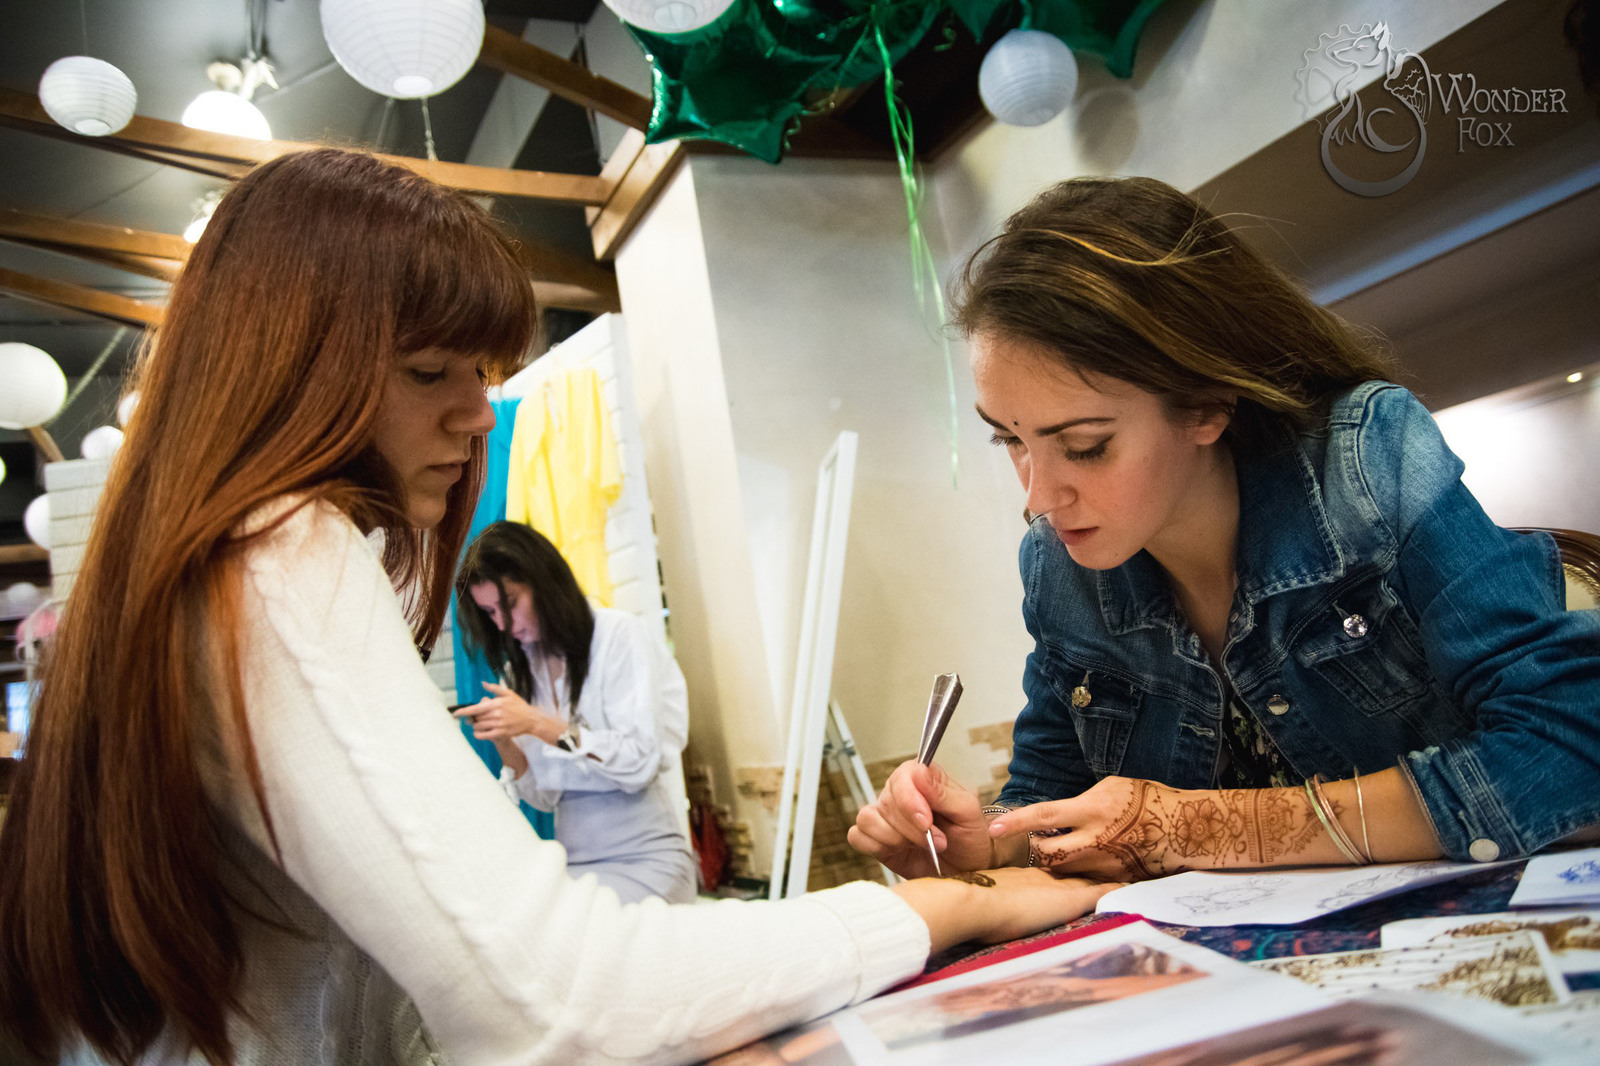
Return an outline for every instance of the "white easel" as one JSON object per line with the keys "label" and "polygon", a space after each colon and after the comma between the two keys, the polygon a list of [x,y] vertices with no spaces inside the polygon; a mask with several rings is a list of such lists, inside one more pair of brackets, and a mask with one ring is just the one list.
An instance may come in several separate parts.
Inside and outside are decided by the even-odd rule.
{"label": "white easel", "polygon": [[[813,525],[792,702],[788,726],[785,770],[780,800],[770,890],[773,899],[798,897],[806,893],[821,768],[829,715],[829,701],[858,438],[854,431],[841,432],[819,467]],[[792,859],[789,837],[793,826]]]}

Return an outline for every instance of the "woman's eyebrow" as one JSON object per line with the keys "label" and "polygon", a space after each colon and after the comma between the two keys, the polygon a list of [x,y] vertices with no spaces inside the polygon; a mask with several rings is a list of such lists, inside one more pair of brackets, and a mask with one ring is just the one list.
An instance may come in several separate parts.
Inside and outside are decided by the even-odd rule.
{"label": "woman's eyebrow", "polygon": [[[1077,426],[1091,424],[1109,424],[1116,420],[1110,416],[1089,416],[1069,420],[1041,428],[1034,432],[1036,436],[1043,437],[1052,435]],[[1009,433],[1013,430],[990,416],[975,404],[975,410],[982,420],[996,428]]]}

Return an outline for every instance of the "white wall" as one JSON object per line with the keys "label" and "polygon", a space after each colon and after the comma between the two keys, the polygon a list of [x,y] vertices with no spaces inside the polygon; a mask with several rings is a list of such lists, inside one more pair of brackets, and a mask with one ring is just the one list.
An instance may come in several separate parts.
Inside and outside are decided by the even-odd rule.
{"label": "white wall", "polygon": [[1595,491],[1600,469],[1600,362],[1574,369],[1586,375],[1575,384],[1562,377],[1478,399],[1437,412],[1435,417],[1449,445],[1466,464],[1463,481],[1479,499],[1489,516],[1500,525],[1566,528],[1600,534],[1600,492]]}

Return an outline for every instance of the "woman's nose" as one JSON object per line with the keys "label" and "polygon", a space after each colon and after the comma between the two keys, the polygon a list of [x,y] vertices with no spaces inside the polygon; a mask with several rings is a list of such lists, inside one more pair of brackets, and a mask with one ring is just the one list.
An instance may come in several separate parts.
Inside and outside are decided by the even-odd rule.
{"label": "woman's nose", "polygon": [[496,416],[486,394],[481,387],[465,386],[459,399],[448,412],[446,426],[449,431],[485,437],[496,426]]}
{"label": "woman's nose", "polygon": [[1028,510],[1035,515],[1047,515],[1075,501],[1077,494],[1064,472],[1052,463],[1030,462],[1018,470],[1023,477],[1027,492],[1026,505]]}

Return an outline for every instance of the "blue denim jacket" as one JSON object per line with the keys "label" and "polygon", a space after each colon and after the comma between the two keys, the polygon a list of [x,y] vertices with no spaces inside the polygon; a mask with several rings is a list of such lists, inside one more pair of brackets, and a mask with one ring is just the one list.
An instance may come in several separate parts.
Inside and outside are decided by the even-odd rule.
{"label": "blue denim jacket", "polygon": [[[1484,861],[1529,853],[1600,819],[1600,611],[1565,612],[1559,558],[1550,537],[1512,533],[1493,524],[1459,478],[1464,465],[1446,446],[1429,412],[1400,386],[1371,381],[1336,399],[1325,428],[1236,463],[1241,505],[1235,596],[1221,662],[1236,693],[1298,775],[1339,779],[1400,765],[1409,772],[1447,855]],[[1036,643],[1023,675],[1028,703],[1016,721],[1010,779],[999,801],[1012,806],[1075,795],[1103,776],[1152,779],[1179,788],[1213,788],[1222,743],[1223,680],[1180,610],[1160,566],[1145,551],[1107,572],[1079,567],[1042,519],[1034,522],[1020,549],[1025,621]],[[1090,703],[1072,707],[1071,694],[1082,683]],[[1347,615],[1360,615],[1367,625],[1343,625]]]}

